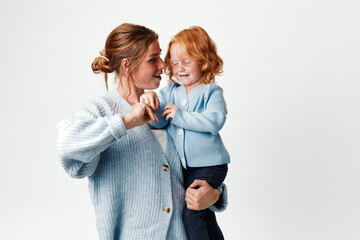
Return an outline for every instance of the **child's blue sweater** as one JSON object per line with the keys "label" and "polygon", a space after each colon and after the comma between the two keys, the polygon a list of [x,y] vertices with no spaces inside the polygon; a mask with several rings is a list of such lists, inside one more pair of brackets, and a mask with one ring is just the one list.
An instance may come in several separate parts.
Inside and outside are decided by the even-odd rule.
{"label": "child's blue sweater", "polygon": [[[198,167],[226,164],[230,162],[230,157],[223,143],[219,133],[225,122],[227,111],[226,104],[223,95],[223,91],[221,87],[213,83],[198,86],[188,93],[183,85],[173,82],[169,82],[165,88],[160,90],[158,98],[160,103],[160,107],[157,111],[157,115],[159,122],[150,122],[151,126],[158,128],[163,128],[167,126],[167,130],[173,139],[182,162],[183,166]],[[165,117],[159,117],[167,103],[175,104],[178,108],[172,120],[165,120]]]}

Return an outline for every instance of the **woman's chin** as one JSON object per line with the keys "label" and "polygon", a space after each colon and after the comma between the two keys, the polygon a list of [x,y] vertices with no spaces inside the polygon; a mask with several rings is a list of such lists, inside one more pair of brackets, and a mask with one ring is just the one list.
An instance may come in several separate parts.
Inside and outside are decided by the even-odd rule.
{"label": "woman's chin", "polygon": [[150,90],[157,89],[159,87],[160,83],[160,80],[158,83],[154,84],[153,83],[150,87],[149,85],[147,88],[144,89]]}

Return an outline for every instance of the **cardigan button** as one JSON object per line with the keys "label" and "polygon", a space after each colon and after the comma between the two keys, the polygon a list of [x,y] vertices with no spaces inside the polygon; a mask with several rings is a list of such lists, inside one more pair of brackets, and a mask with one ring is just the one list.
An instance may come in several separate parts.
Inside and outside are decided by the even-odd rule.
{"label": "cardigan button", "polygon": [[183,100],[181,103],[182,107],[183,106],[187,105],[187,100]]}
{"label": "cardigan button", "polygon": [[177,135],[183,135],[184,131],[183,129],[178,129],[177,133],[179,134]]}
{"label": "cardigan button", "polygon": [[165,213],[169,213],[170,212],[170,208],[168,207],[164,207],[163,210]]}
{"label": "cardigan button", "polygon": [[163,165],[162,168],[164,171],[168,171],[169,169],[168,165]]}

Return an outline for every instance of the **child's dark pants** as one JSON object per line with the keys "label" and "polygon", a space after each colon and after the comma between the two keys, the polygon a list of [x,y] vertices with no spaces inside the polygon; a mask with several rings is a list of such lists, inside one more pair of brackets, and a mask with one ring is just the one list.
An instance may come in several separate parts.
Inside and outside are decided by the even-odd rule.
{"label": "child's dark pants", "polygon": [[[218,225],[216,220],[215,213],[208,209],[203,210],[199,211],[190,210],[185,207],[184,209],[183,218],[184,223],[190,240],[206,240],[210,239],[216,240],[220,240],[224,239],[223,235]],[[184,184],[186,189],[192,184],[195,179],[202,180],[206,180],[212,188],[217,188],[221,185],[225,178],[228,170],[227,163],[222,165],[213,166],[207,167],[187,167],[184,171]]]}

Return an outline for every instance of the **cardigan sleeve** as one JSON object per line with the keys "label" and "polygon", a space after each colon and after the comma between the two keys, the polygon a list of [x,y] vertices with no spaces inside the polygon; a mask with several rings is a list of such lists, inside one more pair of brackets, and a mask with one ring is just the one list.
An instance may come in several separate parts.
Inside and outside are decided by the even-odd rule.
{"label": "cardigan sleeve", "polygon": [[65,170],[71,177],[80,178],[91,176],[95,171],[100,159],[100,154],[118,139],[126,134],[126,129],[122,119],[122,116],[118,114],[113,115],[108,103],[102,99],[97,99],[86,106],[83,110],[78,112],[72,117],[61,121],[58,125],[58,134],[56,146],[60,159]]}
{"label": "cardigan sleeve", "polygon": [[205,96],[205,110],[202,112],[190,112],[178,108],[171,123],[181,128],[194,131],[203,132],[208,132],[214,135],[218,133],[225,123],[227,111],[225,100],[223,96],[223,90],[218,86],[209,87],[208,93]]}
{"label": "cardigan sleeve", "polygon": [[211,210],[215,212],[222,212],[227,208],[228,202],[227,188],[225,184],[223,183],[219,188],[220,192],[220,196],[217,202],[208,208]]}

